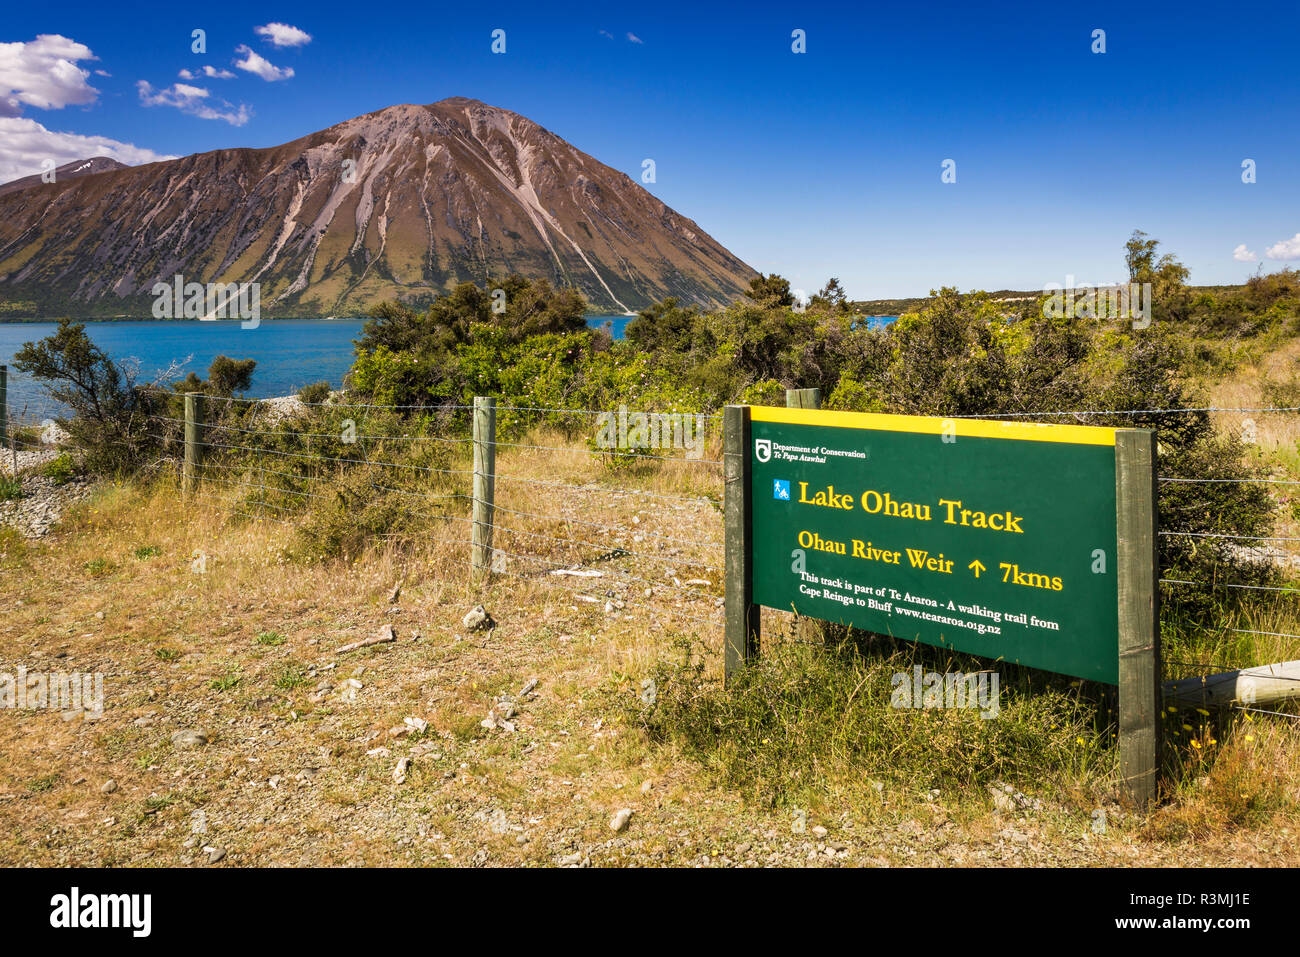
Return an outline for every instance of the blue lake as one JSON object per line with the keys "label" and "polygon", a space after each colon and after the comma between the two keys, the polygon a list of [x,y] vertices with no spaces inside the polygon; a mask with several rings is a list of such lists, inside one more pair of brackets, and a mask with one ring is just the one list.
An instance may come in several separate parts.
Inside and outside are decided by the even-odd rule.
{"label": "blue lake", "polygon": [[[203,376],[216,355],[257,360],[250,396],[258,398],[292,394],[305,385],[323,380],[338,388],[355,357],[353,340],[359,336],[363,319],[333,320],[286,320],[264,321],[254,329],[244,329],[236,321],[138,321],[86,322],[86,330],[95,343],[116,360],[138,360],[141,381],[149,381],[173,363],[186,363],[181,376],[192,370]],[[12,367],[13,354],[25,343],[46,337],[57,327],[53,322],[0,323],[0,364],[9,365],[9,405],[19,414],[44,409],[49,403],[37,387]],[[593,327],[611,323],[614,337],[622,338],[629,316],[587,315],[587,323]],[[863,317],[873,326],[883,325],[895,317]]]}
{"label": "blue lake", "polygon": [[[146,382],[173,363],[186,363],[185,372],[192,370],[203,376],[216,355],[258,360],[249,395],[258,398],[292,394],[304,385],[324,380],[337,389],[354,361],[354,341],[360,334],[364,319],[263,321],[255,329],[243,329],[238,321],[138,321],[86,322],[86,331],[95,343],[116,360],[138,359],[141,380]],[[9,405],[20,414],[25,403],[33,411],[48,404],[35,384],[24,378],[12,365],[13,354],[25,343],[47,337],[57,326],[52,322],[0,323],[0,364],[9,365]],[[588,325],[597,326],[613,320],[615,336],[621,336],[629,316],[588,316]]]}
{"label": "blue lake", "polygon": [[[261,322],[255,329],[242,329],[238,321],[134,321],[86,322],[87,333],[98,346],[116,360],[139,360],[140,381],[148,381],[174,363],[185,363],[184,373],[192,370],[203,376],[216,355],[257,359],[250,395],[257,397],[290,394],[306,384],[327,379],[336,388],[353,361],[353,341],[360,333],[363,320],[281,320]],[[57,323],[0,323],[0,363],[9,365],[9,405],[21,414],[24,401],[35,405],[45,403],[33,383],[12,367],[12,356],[24,343],[46,337],[57,327]]]}

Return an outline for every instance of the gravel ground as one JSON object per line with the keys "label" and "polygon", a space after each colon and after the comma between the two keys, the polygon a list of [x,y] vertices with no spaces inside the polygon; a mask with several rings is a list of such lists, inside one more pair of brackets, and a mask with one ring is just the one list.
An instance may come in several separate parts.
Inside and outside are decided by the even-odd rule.
{"label": "gravel ground", "polygon": [[[58,449],[48,448],[17,451],[16,456],[18,473],[27,472],[57,457],[59,453]],[[10,475],[14,474],[13,465],[15,454],[8,449],[0,448],[0,474]]]}
{"label": "gravel ground", "polygon": [[[68,507],[89,495],[94,483],[90,478],[76,477],[62,484],[34,472],[39,466],[56,458],[60,453],[55,449],[39,449],[17,452],[18,468],[22,489],[22,498],[0,502],[0,525],[14,526],[25,538],[32,539],[43,537],[56,525]],[[0,474],[12,475],[12,456],[7,450],[0,453]]]}

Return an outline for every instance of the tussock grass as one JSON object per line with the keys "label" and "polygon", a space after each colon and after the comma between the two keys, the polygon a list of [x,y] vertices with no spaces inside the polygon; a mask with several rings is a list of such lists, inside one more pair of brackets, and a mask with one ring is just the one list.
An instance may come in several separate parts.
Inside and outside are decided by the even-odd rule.
{"label": "tussock grass", "polygon": [[[1169,842],[1204,840],[1230,832],[1280,827],[1284,820],[1294,824],[1300,791],[1300,737],[1293,723],[1262,720],[1249,714],[1230,723],[1206,720],[1201,723],[1195,757],[1187,761],[1168,802],[1153,814],[1145,829],[1150,837]],[[1223,735],[1222,741],[1212,736],[1215,732]]]}
{"label": "tussock grass", "polygon": [[987,786],[1002,781],[1033,791],[1081,790],[1097,797],[1112,782],[1115,766],[1110,727],[1076,682],[1034,680],[1025,669],[999,669],[1012,679],[1002,687],[997,717],[982,717],[978,709],[892,707],[896,674],[910,685],[916,664],[928,672],[988,670],[989,663],[919,647],[868,648],[866,635],[853,635],[837,642],[792,639],[772,641],[757,662],[725,687],[707,672],[701,649],[686,639],[679,640],[673,657],[664,656],[650,675],[657,700],[648,705],[643,694],[622,699],[630,718],[655,740],[675,745],[702,762],[725,783],[768,805],[807,801],[816,792],[860,792],[878,783],[918,794],[938,788],[949,800],[985,799]]}

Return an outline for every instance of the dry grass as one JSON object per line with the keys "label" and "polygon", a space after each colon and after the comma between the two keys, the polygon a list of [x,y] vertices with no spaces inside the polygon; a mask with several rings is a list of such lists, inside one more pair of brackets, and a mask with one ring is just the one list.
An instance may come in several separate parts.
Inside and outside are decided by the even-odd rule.
{"label": "dry grass", "polygon": [[[828,755],[821,784],[806,791],[808,827],[825,826],[828,836],[792,831],[790,810],[759,807],[671,743],[653,744],[628,721],[624,704],[676,640],[685,638],[713,654],[707,675],[717,680],[722,519],[717,506],[652,496],[721,496],[718,466],[646,464],[612,473],[586,453],[504,448],[499,465],[498,490],[504,508],[598,524],[604,528],[502,512],[498,546],[510,552],[506,573],[479,587],[468,578],[463,526],[402,535],[346,561],[290,561],[291,527],[232,516],[219,486],[185,504],[168,478],[147,486],[109,486],[69,516],[53,537],[30,545],[0,533],[0,666],[104,673],[108,708],[98,721],[39,711],[0,712],[0,864],[198,864],[206,844],[227,850],[226,864],[554,864],[575,855],[596,864],[778,863],[909,864],[1294,863],[1296,732],[1266,719],[1251,741],[1239,725],[1225,736],[1205,774],[1212,786],[1176,796],[1168,827],[1110,811],[1108,832],[1094,833],[1094,795],[1070,778],[1041,781],[1042,811],[1013,814],[993,811],[986,791],[932,797],[901,780],[866,783],[852,765]],[[479,727],[494,699],[515,696],[515,733]],[[465,633],[460,616],[481,601],[499,621],[492,633]],[[375,634],[384,621],[394,625],[398,641],[339,655],[338,647]],[[1229,801],[1243,768],[1268,784],[1259,800]],[[211,741],[200,749],[176,750],[170,735],[186,727],[204,729]],[[549,575],[554,564],[578,563],[611,573],[593,580]],[[629,831],[616,836],[606,822],[620,806],[636,811]],[[621,494],[551,489],[533,482],[607,485]],[[426,733],[393,735],[408,715],[429,721]],[[593,548],[576,540],[634,552],[594,562]],[[391,772],[401,756],[413,756],[406,784],[395,784]],[[345,678],[362,682],[355,701],[340,700]],[[522,444],[561,445],[559,436],[538,434]],[[616,587],[614,570],[645,580]],[[403,590],[395,612],[386,599],[399,581]],[[535,697],[518,697],[531,679],[538,681]]]}
{"label": "dry grass", "polygon": [[[1278,407],[1300,407],[1300,366],[1300,341],[1296,339],[1237,368],[1229,379],[1209,384],[1210,404],[1216,408],[1251,409]],[[1300,456],[1296,453],[1300,442],[1300,413],[1249,413],[1216,413],[1211,417],[1217,429],[1227,434],[1241,436],[1244,444],[1257,447],[1266,461],[1275,462],[1291,475],[1300,475]]]}

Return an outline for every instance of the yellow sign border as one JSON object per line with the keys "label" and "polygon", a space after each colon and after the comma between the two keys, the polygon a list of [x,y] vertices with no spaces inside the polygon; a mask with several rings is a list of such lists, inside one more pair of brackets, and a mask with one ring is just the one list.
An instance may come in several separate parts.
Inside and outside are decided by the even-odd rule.
{"label": "yellow sign border", "polygon": [[758,406],[750,406],[750,421],[929,434],[1088,445],[1115,446],[1116,429],[1104,427],[960,418],[952,418]]}

